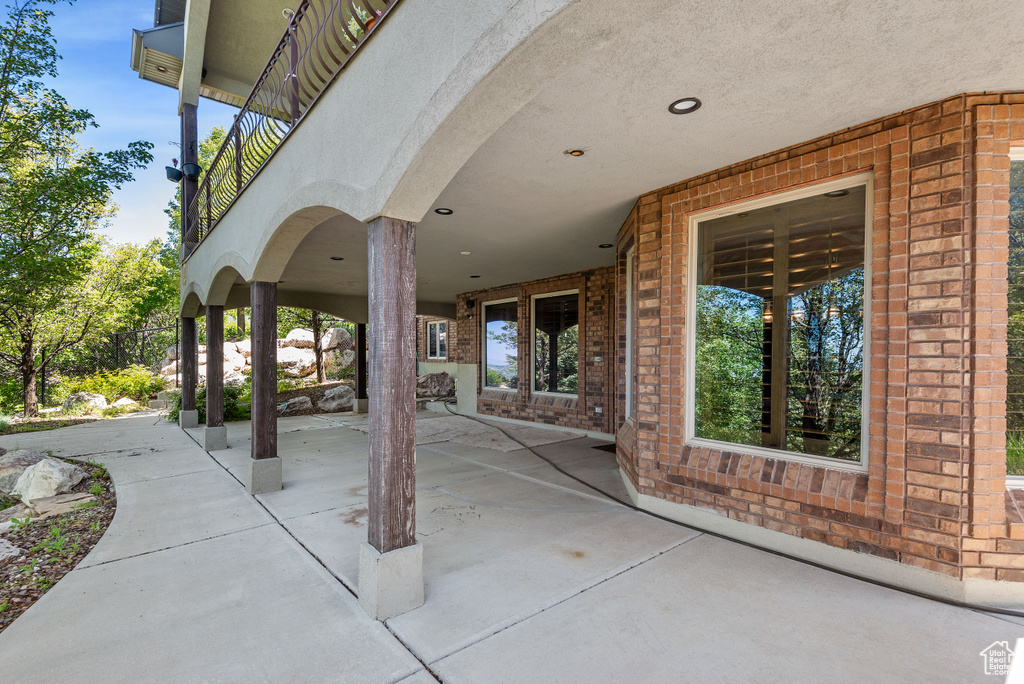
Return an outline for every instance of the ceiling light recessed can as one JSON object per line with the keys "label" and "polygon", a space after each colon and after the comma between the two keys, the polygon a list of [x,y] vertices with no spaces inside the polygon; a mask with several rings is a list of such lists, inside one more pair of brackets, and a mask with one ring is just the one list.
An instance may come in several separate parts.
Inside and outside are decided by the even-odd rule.
{"label": "ceiling light recessed can", "polygon": [[614,247],[615,246],[611,243],[603,243],[598,245],[599,248],[606,249]]}
{"label": "ceiling light recessed can", "polygon": [[329,258],[332,260],[335,261],[342,261],[345,259],[342,257],[334,256]]}
{"label": "ceiling light recessed can", "polygon": [[466,256],[471,255],[471,252],[469,251],[461,251],[460,254]]}
{"label": "ceiling light recessed can", "polygon": [[849,190],[845,189],[836,190],[824,193],[824,197],[835,198],[846,196],[849,194]]}
{"label": "ceiling light recessed can", "polygon": [[482,277],[479,275],[471,275],[470,278],[476,279]]}
{"label": "ceiling light recessed can", "polygon": [[437,214],[446,216],[451,215],[454,213],[452,209],[443,207],[439,207],[434,210]]}
{"label": "ceiling light recessed can", "polygon": [[580,149],[575,149],[571,150],[566,150],[564,154],[575,157],[581,157],[585,155],[585,151]]}
{"label": "ceiling light recessed can", "polygon": [[671,113],[679,115],[691,113],[702,107],[702,101],[695,97],[687,97],[677,100],[669,105],[668,109]]}
{"label": "ceiling light recessed can", "polygon": [[167,72],[167,68],[166,67],[161,65],[156,65],[156,70],[161,73],[165,73]]}

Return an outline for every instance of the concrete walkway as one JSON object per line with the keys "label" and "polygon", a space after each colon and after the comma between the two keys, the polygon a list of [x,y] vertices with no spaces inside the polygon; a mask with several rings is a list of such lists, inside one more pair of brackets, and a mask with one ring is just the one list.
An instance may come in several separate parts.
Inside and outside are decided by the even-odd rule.
{"label": "concrete walkway", "polygon": [[[86,560],[0,636],[0,672],[6,682],[276,681],[305,682],[934,682],[1001,681],[984,673],[980,651],[992,643],[1024,637],[1022,624],[889,591],[644,516],[603,499],[556,472],[525,450],[503,451],[449,441],[417,446],[418,536],[424,547],[426,604],[383,625],[367,618],[356,601],[358,544],[366,539],[366,434],[351,428],[366,417],[338,415],[281,419],[278,449],[284,461],[284,490],[252,499],[238,481],[248,455],[248,423],[229,425],[229,450],[206,454],[188,434],[150,414],[28,435],[0,437],[0,446],[45,448],[63,456],[90,455],[109,467],[120,501],[112,527]],[[625,497],[612,455],[593,448],[599,441],[581,437],[536,448],[578,476]]]}

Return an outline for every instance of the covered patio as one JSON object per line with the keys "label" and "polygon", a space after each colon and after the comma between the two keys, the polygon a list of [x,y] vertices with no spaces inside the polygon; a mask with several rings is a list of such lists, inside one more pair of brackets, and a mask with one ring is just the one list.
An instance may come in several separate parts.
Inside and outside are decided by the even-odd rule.
{"label": "covered patio", "polygon": [[[984,681],[981,651],[994,641],[1013,641],[1024,632],[1021,624],[896,592],[651,518],[602,498],[484,426],[475,431],[441,413],[421,411],[417,414],[417,542],[423,545],[425,601],[422,607],[378,623],[357,606],[359,546],[366,538],[368,441],[364,416],[341,414],[280,419],[278,447],[284,474],[283,489],[250,497],[242,484],[250,433],[247,423],[228,424],[228,449],[206,453],[194,436],[152,414],[0,440],[0,446],[51,448],[59,456],[87,455],[106,464],[118,489],[118,512],[108,533],[89,556],[0,637],[0,662],[13,680],[143,681],[148,679],[402,682],[671,681]],[[626,495],[613,454],[594,448],[604,442],[562,431],[513,426],[508,431],[569,472],[618,496]],[[54,644],[63,644],[61,657],[51,657]],[[443,440],[445,430],[464,442]]]}

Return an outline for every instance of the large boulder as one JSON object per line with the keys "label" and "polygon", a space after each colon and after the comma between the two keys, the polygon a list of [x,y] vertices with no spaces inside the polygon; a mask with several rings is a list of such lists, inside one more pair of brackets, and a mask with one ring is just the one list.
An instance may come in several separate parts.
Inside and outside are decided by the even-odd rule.
{"label": "large boulder", "polygon": [[86,477],[86,472],[79,467],[57,459],[46,458],[26,469],[18,479],[12,494],[21,498],[22,502],[29,502],[35,499],[52,497],[67,492]]}
{"label": "large boulder", "polygon": [[165,358],[172,361],[178,358],[178,345],[173,345],[168,347],[165,351]]}
{"label": "large boulder", "polygon": [[240,385],[245,384],[245,376],[240,372],[233,370],[229,372],[225,372],[224,379],[224,385]]}
{"label": "large boulder", "polygon": [[314,347],[314,337],[312,331],[304,329],[294,329],[288,333],[285,339],[281,341],[280,346],[306,349]]}
{"label": "large boulder", "polygon": [[312,400],[306,396],[298,396],[278,404],[278,416],[284,416],[293,415],[313,408]]}
{"label": "large boulder", "polygon": [[225,343],[223,355],[225,374],[229,371],[240,371],[244,369],[246,364],[246,357],[238,351],[234,343]]}
{"label": "large boulder", "polygon": [[330,388],[325,392],[324,397],[316,404],[321,411],[329,412],[352,411],[355,400],[355,393],[354,389],[346,385],[342,385]]}
{"label": "large boulder", "polygon": [[419,398],[436,398],[447,397],[453,395],[455,391],[454,381],[448,373],[442,372],[425,374],[417,378],[417,387],[416,396]]}
{"label": "large boulder", "polygon": [[278,366],[288,377],[305,377],[316,372],[315,356],[312,350],[308,349],[301,349],[293,347],[284,347],[277,350],[277,360]]}
{"label": "large boulder", "polygon": [[241,354],[247,359],[251,357],[251,340],[243,340],[234,343],[237,351]]}
{"label": "large boulder", "polygon": [[321,337],[321,346],[324,351],[337,350],[341,351],[353,349],[353,342],[351,336],[347,330],[343,328],[331,328]]}
{"label": "large boulder", "polygon": [[137,410],[141,408],[138,402],[128,397],[124,397],[114,402],[111,406],[114,408]]}
{"label": "large boulder", "polygon": [[86,392],[81,392],[70,395],[64,402],[62,408],[63,412],[68,413],[76,411],[84,411],[105,409],[108,405],[106,399],[102,395]]}
{"label": "large boulder", "polygon": [[344,369],[352,366],[355,359],[355,352],[351,349],[344,350],[336,349],[336,350],[324,353],[324,357],[325,371],[332,372]]}
{"label": "large boulder", "polygon": [[25,470],[48,457],[46,453],[23,450],[16,450],[0,456],[0,494],[10,496],[20,476]]}

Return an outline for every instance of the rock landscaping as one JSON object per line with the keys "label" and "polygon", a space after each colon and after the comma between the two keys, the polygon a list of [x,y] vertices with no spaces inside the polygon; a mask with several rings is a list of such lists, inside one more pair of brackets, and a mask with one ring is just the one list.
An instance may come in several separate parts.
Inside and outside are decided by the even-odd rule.
{"label": "rock landscaping", "polygon": [[112,520],[116,507],[116,498],[106,470],[99,464],[88,462],[84,464],[66,461],[35,452],[17,451],[0,456],[0,461],[8,472],[17,470],[16,461],[26,463],[20,472],[14,491],[19,492],[22,481],[29,496],[56,487],[61,493],[39,498],[22,498],[22,502],[0,511],[0,633],[6,628],[85,557],[103,535]]}

